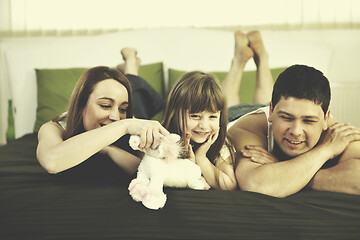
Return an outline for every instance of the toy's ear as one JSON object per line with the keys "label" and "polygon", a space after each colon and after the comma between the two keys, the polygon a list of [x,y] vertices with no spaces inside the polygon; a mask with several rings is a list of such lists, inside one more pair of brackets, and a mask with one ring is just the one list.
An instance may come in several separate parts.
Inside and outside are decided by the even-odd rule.
{"label": "toy's ear", "polygon": [[140,141],[140,136],[136,135],[131,135],[129,140],[129,144],[131,148],[135,150],[139,150],[138,145],[139,147]]}
{"label": "toy's ear", "polygon": [[176,142],[180,141],[181,137],[177,134],[173,133],[170,134],[172,135],[170,135],[173,141]]}

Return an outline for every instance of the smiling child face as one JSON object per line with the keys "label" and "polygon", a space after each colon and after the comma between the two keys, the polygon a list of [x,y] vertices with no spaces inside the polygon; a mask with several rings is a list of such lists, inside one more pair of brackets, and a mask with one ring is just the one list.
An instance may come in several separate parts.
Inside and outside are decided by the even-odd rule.
{"label": "smiling child face", "polygon": [[215,112],[203,111],[204,112],[194,113],[189,113],[189,111],[186,115],[185,122],[185,131],[186,133],[191,135],[191,140],[195,142],[200,144],[205,142],[209,137],[217,131],[219,130],[220,120],[220,111]]}

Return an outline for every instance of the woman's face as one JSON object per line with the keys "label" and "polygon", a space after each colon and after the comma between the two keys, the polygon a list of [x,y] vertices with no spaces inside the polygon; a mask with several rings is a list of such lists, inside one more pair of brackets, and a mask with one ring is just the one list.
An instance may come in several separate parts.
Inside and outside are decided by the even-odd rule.
{"label": "woman's face", "polygon": [[204,112],[194,113],[189,113],[189,111],[186,115],[185,122],[185,132],[186,134],[190,134],[191,138],[191,140],[195,142],[200,144],[205,142],[211,135],[217,133],[215,132],[219,130],[220,120],[220,111],[215,112],[203,111]]}
{"label": "woman's face", "polygon": [[126,111],[128,107],[128,93],[126,88],[122,84],[117,81],[113,79],[107,79],[97,83],[94,88],[93,92],[89,96],[88,100],[83,112],[83,124],[86,131],[98,128],[113,122],[116,121],[121,120],[126,118]]}

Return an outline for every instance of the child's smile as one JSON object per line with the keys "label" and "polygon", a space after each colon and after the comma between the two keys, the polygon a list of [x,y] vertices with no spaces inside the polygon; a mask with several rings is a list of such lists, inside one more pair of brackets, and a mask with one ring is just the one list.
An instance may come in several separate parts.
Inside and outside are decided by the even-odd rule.
{"label": "child's smile", "polygon": [[186,133],[191,134],[191,140],[197,143],[203,143],[213,134],[219,129],[220,119],[220,111],[216,112],[212,113],[214,112],[202,111],[204,112],[194,113],[188,113],[186,118],[185,131]]}

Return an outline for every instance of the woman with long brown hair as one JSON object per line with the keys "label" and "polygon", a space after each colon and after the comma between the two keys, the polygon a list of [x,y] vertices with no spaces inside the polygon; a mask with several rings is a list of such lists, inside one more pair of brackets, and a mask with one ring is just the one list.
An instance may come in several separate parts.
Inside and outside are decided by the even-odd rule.
{"label": "woman with long brown hair", "polygon": [[161,137],[170,133],[158,122],[133,118],[133,107],[131,87],[128,79],[120,71],[108,68],[110,67],[99,66],[90,69],[81,76],[74,89],[67,112],[52,121],[43,124],[39,131],[38,136],[37,158],[42,167],[50,173],[58,173],[75,167],[85,162],[92,156],[98,153],[107,156],[118,166],[131,175],[135,172],[140,162],[140,156],[128,149],[128,144],[125,140],[118,144],[113,144],[126,135],[135,134],[141,136],[141,142],[140,147],[149,147],[156,148]]}

